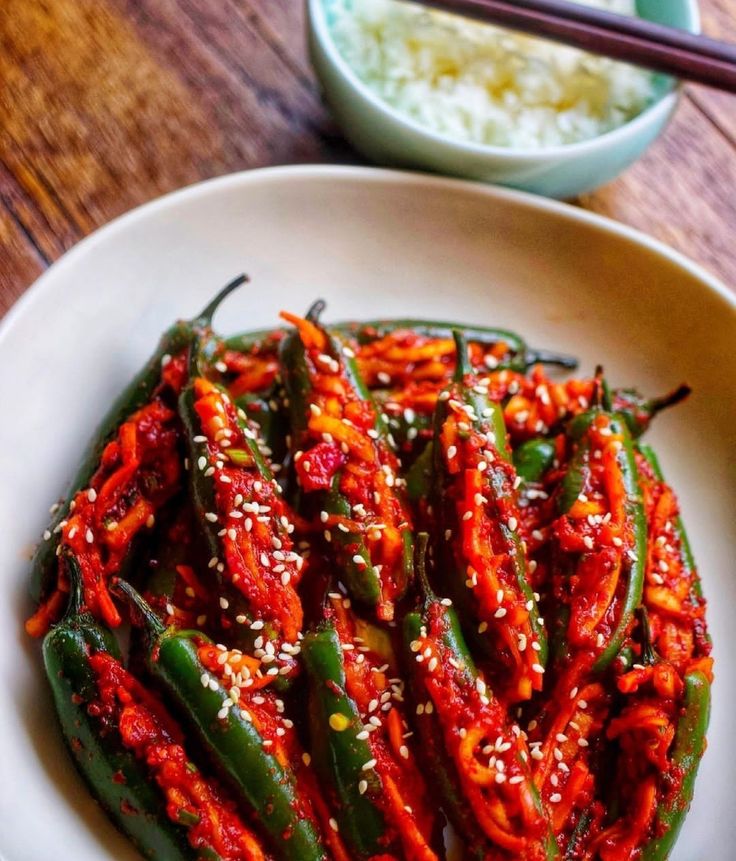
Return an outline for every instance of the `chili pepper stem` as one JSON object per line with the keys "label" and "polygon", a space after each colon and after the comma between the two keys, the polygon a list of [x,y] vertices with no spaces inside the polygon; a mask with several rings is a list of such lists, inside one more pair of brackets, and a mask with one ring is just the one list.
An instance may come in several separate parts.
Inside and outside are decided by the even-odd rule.
{"label": "chili pepper stem", "polygon": [[613,408],[613,402],[611,390],[605,377],[602,365],[596,365],[594,378],[596,386],[594,397],[596,405],[606,411],[611,412]]}
{"label": "chili pepper stem", "polygon": [[456,352],[457,356],[454,377],[455,382],[463,382],[463,377],[474,372],[470,362],[467,341],[464,334],[458,329],[453,329],[453,337],[456,347]]}
{"label": "chili pepper stem", "polygon": [[648,613],[645,606],[641,606],[639,611],[642,628],[642,640],[643,644],[642,649],[641,662],[645,665],[653,665],[657,662],[658,656],[653,646]]}
{"label": "chili pepper stem", "polygon": [[166,631],[166,627],[139,593],[128,583],[121,579],[115,581],[115,589],[120,592],[128,605],[135,609],[136,613],[141,617],[145,629],[148,635],[153,639],[159,637]]}
{"label": "chili pepper stem", "polygon": [[691,395],[692,390],[690,386],[686,384],[682,384],[671,392],[662,396],[652,398],[645,404],[653,416],[664,410],[681,402]]}
{"label": "chili pepper stem", "polygon": [[73,554],[66,552],[62,558],[62,563],[65,568],[70,586],[68,602],[64,616],[65,620],[81,613],[84,605],[83,594],[82,577],[78,561]]}
{"label": "chili pepper stem", "polygon": [[556,353],[543,349],[527,348],[526,355],[526,360],[527,366],[538,364],[552,365],[566,369],[573,370],[578,367],[578,360],[574,357],[566,354]]}
{"label": "chili pepper stem", "polygon": [[242,285],[249,282],[249,277],[244,273],[236,277],[222,288],[217,294],[192,321],[195,326],[208,327],[211,325],[214,314],[225,298]]}
{"label": "chili pepper stem", "polygon": [[326,306],[326,301],[322,299],[318,299],[310,306],[304,318],[313,323],[317,323]]}

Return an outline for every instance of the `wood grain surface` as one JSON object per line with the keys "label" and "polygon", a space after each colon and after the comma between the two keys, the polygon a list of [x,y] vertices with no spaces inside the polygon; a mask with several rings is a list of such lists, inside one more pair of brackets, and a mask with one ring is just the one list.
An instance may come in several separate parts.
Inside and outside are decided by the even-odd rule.
{"label": "wood grain surface", "polygon": [[[0,314],[4,313],[43,270],[85,235],[126,210],[182,185],[235,170],[294,162],[360,163],[325,110],[304,49],[302,4],[296,0],[4,0],[0,5]],[[578,201],[580,205],[644,230],[689,255],[736,289],[736,98],[690,86],[673,123],[650,151],[618,180]],[[701,0],[704,31],[736,42],[736,0]]]}

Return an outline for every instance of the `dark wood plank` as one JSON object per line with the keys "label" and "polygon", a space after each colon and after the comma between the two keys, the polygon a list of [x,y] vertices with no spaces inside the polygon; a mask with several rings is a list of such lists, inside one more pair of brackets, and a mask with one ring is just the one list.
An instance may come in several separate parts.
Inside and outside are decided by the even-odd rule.
{"label": "dark wood plank", "polygon": [[4,168],[0,168],[0,258],[3,262],[0,268],[0,317],[6,313],[12,305],[41,273],[48,264],[49,260],[37,245],[26,219],[28,215],[26,201],[19,197],[13,181]]}
{"label": "dark wood plank", "polygon": [[0,79],[7,83],[0,91],[0,122],[5,130],[0,155],[27,195],[48,218],[50,231],[66,247],[118,213],[169,190],[206,177],[238,169],[292,161],[318,161],[334,157],[330,147],[334,132],[320,136],[330,122],[317,99],[285,69],[278,54],[241,14],[233,15],[218,4],[207,4],[206,12],[195,3],[113,1],[107,5],[86,0],[36,4],[10,0],[4,4],[0,24],[4,48],[0,62]]}
{"label": "dark wood plank", "polygon": [[[8,83],[0,90],[0,120],[11,133],[3,138],[3,160],[10,166],[29,197],[40,204],[40,189],[49,190],[59,204],[53,230],[63,235],[62,220],[81,237],[119,212],[181,184],[190,183],[214,168],[213,157],[221,149],[211,123],[173,72],[153,59],[133,26],[101,2],[26,3],[21,0],[10,0],[3,4],[3,50],[0,54],[0,79]],[[31,171],[21,171],[21,165],[30,165]]]}

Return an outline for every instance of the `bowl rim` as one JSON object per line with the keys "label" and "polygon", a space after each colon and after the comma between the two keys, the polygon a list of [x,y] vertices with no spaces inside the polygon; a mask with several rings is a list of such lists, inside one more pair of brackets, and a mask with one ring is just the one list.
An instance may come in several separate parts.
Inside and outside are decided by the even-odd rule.
{"label": "bowl rim", "polygon": [[[624,124],[594,137],[580,141],[548,147],[532,148],[507,147],[459,140],[426,127],[392,106],[365,84],[341,54],[334,40],[327,21],[325,0],[306,0],[308,26],[331,63],[356,92],[377,111],[405,131],[443,148],[453,148],[463,154],[476,157],[491,156],[499,160],[537,162],[552,158],[564,159],[587,155],[596,150],[614,146],[636,135],[651,122],[664,121],[673,113],[682,95],[683,83],[677,80],[673,87]],[[701,33],[701,19],[697,0],[683,0],[690,19],[689,33]]]}

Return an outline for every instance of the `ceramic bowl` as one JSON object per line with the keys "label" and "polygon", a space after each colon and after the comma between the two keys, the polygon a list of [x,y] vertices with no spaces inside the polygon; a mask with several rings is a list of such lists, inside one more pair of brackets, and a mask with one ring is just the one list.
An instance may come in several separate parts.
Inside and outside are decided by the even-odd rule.
{"label": "ceramic bowl", "polygon": [[[327,101],[345,135],[357,150],[377,164],[418,168],[449,175],[506,185],[556,198],[568,198],[593,189],[613,179],[643,154],[663,130],[674,113],[681,95],[681,86],[666,76],[655,75],[656,98],[644,111],[622,126],[586,141],[541,149],[526,149],[478,144],[457,140],[426,128],[391,106],[362,82],[341,55],[332,37],[330,26],[332,0],[307,0],[307,27],[311,60]],[[699,16],[696,0],[636,0],[639,17],[694,32],[699,32]]]}

